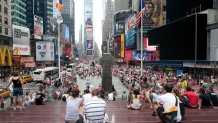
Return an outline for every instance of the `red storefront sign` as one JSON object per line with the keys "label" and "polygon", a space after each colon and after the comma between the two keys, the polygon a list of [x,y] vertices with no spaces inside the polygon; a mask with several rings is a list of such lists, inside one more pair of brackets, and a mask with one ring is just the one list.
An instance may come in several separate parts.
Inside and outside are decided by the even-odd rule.
{"label": "red storefront sign", "polygon": [[125,50],[125,61],[131,61],[132,59],[132,50]]}

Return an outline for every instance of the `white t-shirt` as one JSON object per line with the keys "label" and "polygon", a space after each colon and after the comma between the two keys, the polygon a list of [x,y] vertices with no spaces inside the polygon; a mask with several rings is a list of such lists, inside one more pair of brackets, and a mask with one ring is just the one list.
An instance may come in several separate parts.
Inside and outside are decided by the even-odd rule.
{"label": "white t-shirt", "polygon": [[78,98],[68,97],[67,100],[66,112],[65,116],[65,120],[71,121],[75,121],[76,122],[79,118],[79,111],[80,105],[82,101],[82,98]]}
{"label": "white t-shirt", "polygon": [[86,93],[88,94],[84,94],[82,98],[83,98],[83,104],[86,104],[92,97],[91,93]]}
{"label": "white t-shirt", "polygon": [[114,94],[113,93],[109,93],[108,95],[108,99],[109,101],[113,101]]}
{"label": "white t-shirt", "polygon": [[[165,111],[172,107],[173,106],[175,106],[176,100],[175,96],[171,93],[167,93],[158,97],[158,101],[163,104],[163,107]],[[177,105],[178,112],[177,110],[177,122],[180,122],[182,117],[181,116],[180,108],[179,105],[179,101],[177,97],[178,102]]]}

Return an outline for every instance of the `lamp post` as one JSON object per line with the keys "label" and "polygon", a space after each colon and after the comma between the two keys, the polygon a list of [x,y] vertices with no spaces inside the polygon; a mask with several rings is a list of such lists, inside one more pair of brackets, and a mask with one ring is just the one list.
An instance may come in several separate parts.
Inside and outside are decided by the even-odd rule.
{"label": "lamp post", "polygon": [[60,24],[63,23],[63,20],[61,15],[58,15],[57,21],[58,25],[58,61],[59,75],[59,81],[61,78],[61,74],[60,76],[61,72],[60,73],[61,70],[60,57],[60,41],[61,43],[60,36]]}
{"label": "lamp post", "polygon": [[142,6],[143,0],[141,0],[141,78],[143,75],[143,16],[142,11],[143,7]]}

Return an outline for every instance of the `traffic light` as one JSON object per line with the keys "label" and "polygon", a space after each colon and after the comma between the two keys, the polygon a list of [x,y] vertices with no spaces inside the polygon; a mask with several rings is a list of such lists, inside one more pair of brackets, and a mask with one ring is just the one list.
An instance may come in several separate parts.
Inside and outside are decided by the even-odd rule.
{"label": "traffic light", "polygon": [[63,10],[62,0],[59,0],[58,2],[57,0],[56,7],[57,8],[61,11]]}

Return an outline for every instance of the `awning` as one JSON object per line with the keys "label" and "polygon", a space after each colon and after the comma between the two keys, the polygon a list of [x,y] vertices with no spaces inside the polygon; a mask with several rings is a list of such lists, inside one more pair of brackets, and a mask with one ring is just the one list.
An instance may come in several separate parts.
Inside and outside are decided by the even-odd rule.
{"label": "awning", "polygon": [[25,63],[25,67],[27,68],[31,68],[36,67],[36,66],[35,62],[31,63]]}
{"label": "awning", "polygon": [[34,57],[21,57],[21,58],[20,62],[23,63],[33,63],[34,61]]}

